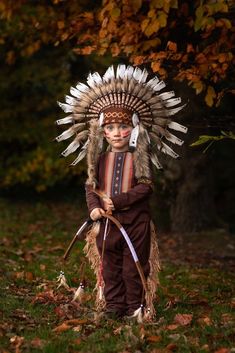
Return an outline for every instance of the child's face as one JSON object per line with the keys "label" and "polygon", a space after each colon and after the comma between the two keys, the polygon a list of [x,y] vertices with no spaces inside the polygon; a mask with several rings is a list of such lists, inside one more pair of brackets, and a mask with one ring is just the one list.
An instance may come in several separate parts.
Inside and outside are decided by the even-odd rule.
{"label": "child's face", "polygon": [[104,127],[104,135],[107,141],[112,148],[113,153],[114,152],[120,152],[127,151],[131,132],[133,128],[129,125],[117,123],[112,123],[110,124],[106,124]]}

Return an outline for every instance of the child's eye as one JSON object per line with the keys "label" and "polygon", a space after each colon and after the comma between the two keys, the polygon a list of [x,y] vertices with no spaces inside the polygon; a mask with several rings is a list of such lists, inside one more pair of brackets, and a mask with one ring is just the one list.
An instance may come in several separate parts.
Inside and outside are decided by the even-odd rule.
{"label": "child's eye", "polygon": [[127,125],[123,124],[119,127],[121,127],[121,129],[127,129],[129,127]]}
{"label": "child's eye", "polygon": [[113,126],[111,125],[107,125],[106,128],[107,130],[111,131],[113,128]]}

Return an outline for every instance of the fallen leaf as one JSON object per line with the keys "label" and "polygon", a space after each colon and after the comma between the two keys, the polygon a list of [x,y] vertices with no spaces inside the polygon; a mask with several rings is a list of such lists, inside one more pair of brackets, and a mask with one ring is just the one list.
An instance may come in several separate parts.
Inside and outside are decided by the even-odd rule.
{"label": "fallen leaf", "polygon": [[215,351],[214,353],[229,353],[230,351],[230,349],[226,348],[220,348],[220,349]]}
{"label": "fallen leaf", "polygon": [[114,330],[113,329],[113,334],[116,335],[117,335],[121,334],[122,328],[122,326],[119,327]]}
{"label": "fallen leaf", "polygon": [[173,351],[177,349],[177,345],[174,343],[169,343],[166,347],[167,350]]}
{"label": "fallen leaf", "polygon": [[77,345],[81,344],[82,340],[79,338],[76,339],[72,342],[75,342],[73,343]]}
{"label": "fallen leaf", "polygon": [[73,331],[78,332],[80,332],[82,330],[82,326],[80,325],[73,327]]}
{"label": "fallen leaf", "polygon": [[201,325],[209,325],[207,326],[212,325],[211,319],[208,317],[202,317],[198,319],[197,318],[197,322]]}
{"label": "fallen leaf", "polygon": [[167,326],[166,325],[166,329],[170,330],[174,330],[178,328],[180,326],[176,324],[171,324]]}
{"label": "fallen leaf", "polygon": [[44,264],[40,264],[40,269],[41,271],[45,271],[46,267],[46,265]]}
{"label": "fallen leaf", "polygon": [[71,326],[68,325],[64,323],[60,325],[53,329],[52,331],[58,333],[64,332],[72,328],[71,327]]}
{"label": "fallen leaf", "polygon": [[151,335],[153,336],[149,336],[145,339],[149,342],[157,342],[161,341],[162,337],[161,339],[161,336],[157,336]]}
{"label": "fallen leaf", "polygon": [[64,324],[68,325],[77,326],[75,325],[80,325],[88,323],[88,320],[86,319],[72,319],[64,321]]}
{"label": "fallen leaf", "polygon": [[31,282],[32,280],[33,282],[34,276],[32,272],[31,272],[25,272],[25,278],[26,280]]}
{"label": "fallen leaf", "polygon": [[11,337],[10,340],[11,344],[15,347],[15,353],[20,353],[20,347],[23,343],[24,341],[24,337],[20,336],[16,336],[18,335]]}
{"label": "fallen leaf", "polygon": [[174,318],[174,321],[180,325],[185,326],[191,323],[193,315],[191,314],[176,314]]}
{"label": "fallen leaf", "polygon": [[44,346],[45,342],[38,337],[36,337],[29,343],[31,343],[31,347],[32,346],[35,348],[42,348]]}

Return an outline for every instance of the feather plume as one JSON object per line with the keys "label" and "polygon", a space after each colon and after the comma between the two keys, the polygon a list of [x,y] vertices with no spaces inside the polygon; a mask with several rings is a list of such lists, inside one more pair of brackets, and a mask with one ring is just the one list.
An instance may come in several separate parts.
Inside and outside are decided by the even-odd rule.
{"label": "feather plume", "polygon": [[187,133],[188,129],[188,128],[176,122],[173,121],[169,123],[168,126],[171,129],[185,133]]}
{"label": "feather plume", "polygon": [[114,67],[112,66],[110,66],[107,70],[103,76],[103,81],[106,82],[110,82],[113,78],[114,80],[115,76]]}
{"label": "feather plume", "polygon": [[83,301],[85,292],[84,289],[84,285],[85,284],[81,283],[80,284],[75,293],[74,294],[74,298],[73,296],[72,302],[77,301],[81,303]]}
{"label": "feather plume", "polygon": [[76,86],[76,89],[79,90],[79,91],[84,93],[88,91],[89,89],[89,87],[88,86],[84,84],[79,82]]}
{"label": "feather plume", "polygon": [[152,152],[150,155],[150,158],[152,162],[156,167],[158,169],[163,169],[163,168],[159,161],[156,153]]}
{"label": "feather plume", "polygon": [[179,157],[179,155],[173,151],[170,147],[163,142],[162,143],[162,147],[159,148],[158,146],[158,148],[160,151],[171,156],[171,157],[175,158],[175,159]]}
{"label": "feather plume", "polygon": [[74,135],[75,133],[84,128],[84,125],[82,124],[76,124],[74,125],[65,131],[55,139],[58,143],[59,142],[63,140],[67,139]]}
{"label": "feather plume", "polygon": [[69,115],[71,116],[67,116],[66,118],[60,119],[56,121],[56,124],[59,125],[65,124],[72,123],[74,122],[74,118],[73,115]]}
{"label": "feather plume", "polygon": [[126,65],[121,64],[117,66],[116,74],[116,78],[118,79],[120,79],[118,78],[123,79],[125,74],[126,69]]}
{"label": "feather plume", "polygon": [[167,107],[171,107],[176,105],[180,103],[181,103],[181,98],[179,97],[175,98],[169,99],[166,101],[165,102],[165,106]]}
{"label": "feather plume", "polygon": [[59,102],[57,102],[58,104],[62,109],[65,113],[70,113],[74,111],[74,107],[68,104],[63,103]]}
{"label": "feather plume", "polygon": [[134,311],[133,315],[128,318],[133,319],[137,321],[137,323],[143,323],[143,317],[144,313],[143,306],[141,303],[141,306],[137,309]]}
{"label": "feather plume", "polygon": [[68,95],[66,95],[65,98],[65,102],[70,105],[76,105],[77,103],[77,99],[74,98]]}
{"label": "feather plume", "polygon": [[62,155],[65,157],[66,157],[70,154],[76,151],[76,150],[80,145],[81,141],[85,140],[87,138],[88,134],[88,130],[84,130],[79,133],[74,140],[61,154]]}
{"label": "feather plume", "polygon": [[158,97],[162,99],[163,100],[168,100],[170,98],[174,97],[175,95],[174,91],[168,91],[170,92],[165,92],[158,95]]}
{"label": "feather plume", "polygon": [[88,139],[82,148],[77,158],[69,165],[74,166],[78,163],[86,156],[87,152]]}

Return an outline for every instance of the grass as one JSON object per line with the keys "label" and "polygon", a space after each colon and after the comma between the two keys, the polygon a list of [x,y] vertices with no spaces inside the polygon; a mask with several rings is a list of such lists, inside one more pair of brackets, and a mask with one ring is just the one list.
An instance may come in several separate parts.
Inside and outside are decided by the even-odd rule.
{"label": "grass", "polygon": [[[234,327],[234,314],[235,300],[234,289],[235,277],[232,270],[224,270],[218,267],[208,267],[182,263],[177,265],[168,259],[164,259],[162,272],[160,274],[161,285],[158,289],[156,307],[157,312],[156,323],[149,325],[132,325],[122,322],[93,321],[89,316],[93,305],[92,290],[95,278],[87,265],[86,272],[88,280],[90,295],[83,307],[71,303],[71,293],[63,289],[56,289],[55,281],[61,269],[65,270],[69,285],[76,288],[79,283],[79,268],[82,256],[82,243],[76,244],[68,263],[64,265],[60,259],[82,220],[86,217],[84,207],[75,202],[48,202],[39,201],[32,203],[20,201],[14,202],[1,198],[0,203],[0,242],[1,246],[0,273],[1,284],[0,293],[0,348],[6,352],[43,352],[47,353],[62,352],[66,353],[85,352],[150,352],[155,353],[176,351],[181,353],[196,352],[194,353],[215,352],[224,353],[235,352]],[[187,326],[176,322],[176,314],[185,314],[192,315],[192,320]],[[63,323],[74,318],[78,319],[75,324],[71,324],[67,330],[60,332],[53,330]]]}

